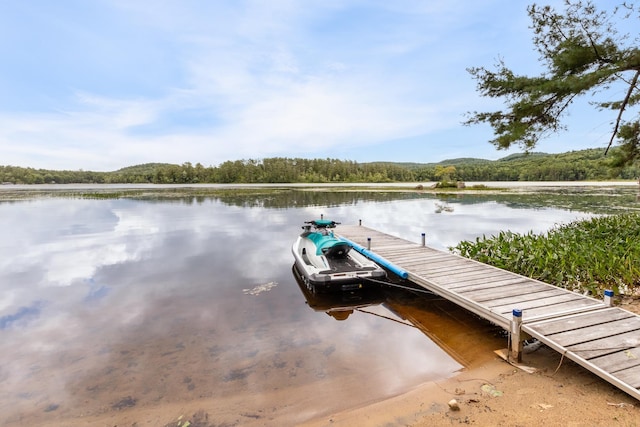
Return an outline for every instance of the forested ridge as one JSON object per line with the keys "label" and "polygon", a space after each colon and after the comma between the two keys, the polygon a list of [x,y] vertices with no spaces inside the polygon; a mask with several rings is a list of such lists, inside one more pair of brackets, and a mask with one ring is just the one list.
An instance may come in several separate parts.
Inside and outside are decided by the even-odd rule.
{"label": "forested ridge", "polygon": [[152,163],[127,167],[111,172],[73,171],[67,170],[59,171],[10,166],[0,166],[0,182],[15,184],[67,183],[155,183],[159,184],[184,183],[345,183],[420,182],[438,181],[444,178],[463,181],[569,181],[623,179],[636,179],[640,174],[640,166],[636,164],[622,168],[611,166],[614,155],[611,151],[605,157],[603,148],[567,152],[558,154],[533,153],[511,155],[495,161],[471,158],[462,158],[447,160],[437,163],[405,163],[383,162],[360,163],[353,161],[332,159],[271,158],[228,161],[216,166],[205,166],[188,162],[182,164]]}

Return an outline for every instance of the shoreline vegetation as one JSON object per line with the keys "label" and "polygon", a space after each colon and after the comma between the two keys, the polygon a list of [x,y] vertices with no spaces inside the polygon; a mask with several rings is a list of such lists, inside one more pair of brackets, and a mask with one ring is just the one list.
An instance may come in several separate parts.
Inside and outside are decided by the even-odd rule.
{"label": "shoreline vegetation", "polygon": [[637,243],[640,239],[640,213],[624,213],[615,215],[596,217],[557,226],[543,234],[526,233],[522,234],[504,231],[495,236],[477,238],[475,242],[464,241],[449,249],[453,252],[465,257],[580,293],[587,293],[602,297],[606,289],[613,290],[615,294],[636,297],[640,296],[640,247]]}
{"label": "shoreline vegetation", "polygon": [[434,182],[451,183],[475,181],[572,181],[637,180],[640,175],[640,164],[614,168],[615,160],[620,154],[619,149],[614,149],[606,156],[604,148],[574,151],[557,154],[535,153],[513,154],[497,160],[470,158],[449,159],[437,163],[359,162],[334,159],[273,158],[227,161],[217,166],[205,166],[188,162],[182,164],[150,163],[127,167],[110,172],[51,170],[5,165],[0,167],[0,183],[7,184],[198,184],[207,183],[229,184],[284,183],[371,183]]}
{"label": "shoreline vegetation", "polygon": [[[360,198],[372,201],[386,201],[391,197],[437,197],[454,200],[462,195],[505,199],[517,197],[524,203],[532,203],[536,206],[554,206],[559,208],[576,209],[601,214],[606,214],[639,209],[640,189],[636,180],[618,180],[614,181],[534,181],[523,182],[513,181],[459,183],[455,185],[444,185],[440,182],[386,183],[329,183],[307,184],[302,183],[242,184],[36,184],[0,185],[0,201],[16,201],[47,197],[94,199],[112,199],[127,198],[141,200],[181,200],[187,203],[198,202],[207,198],[217,198],[224,202],[240,205],[247,205],[241,200],[248,197],[265,198],[265,207],[289,207],[287,201],[294,195],[303,194],[306,202],[315,205],[336,202],[322,199],[329,197],[333,199],[342,197],[348,203]],[[609,197],[615,197],[615,205],[610,204]],[[294,206],[300,205],[292,202]]]}

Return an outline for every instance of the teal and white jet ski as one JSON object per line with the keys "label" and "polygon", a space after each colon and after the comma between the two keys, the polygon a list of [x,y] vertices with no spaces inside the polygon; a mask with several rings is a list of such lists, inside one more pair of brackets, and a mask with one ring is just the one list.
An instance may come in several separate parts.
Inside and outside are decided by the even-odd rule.
{"label": "teal and white jet ski", "polygon": [[336,237],[332,231],[339,223],[331,220],[321,219],[320,220],[306,221],[302,233],[293,244],[292,249],[295,260],[295,266],[302,279],[309,289],[313,291],[344,291],[358,289],[366,285],[367,279],[379,279],[386,276],[386,271],[377,264],[357,251],[347,242]]}

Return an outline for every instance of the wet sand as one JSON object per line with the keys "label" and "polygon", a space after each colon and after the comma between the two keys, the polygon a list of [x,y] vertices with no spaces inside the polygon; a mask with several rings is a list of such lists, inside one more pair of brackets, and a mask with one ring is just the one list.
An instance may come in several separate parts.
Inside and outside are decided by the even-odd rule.
{"label": "wet sand", "polygon": [[[570,361],[562,361],[559,354],[547,348],[542,348],[536,352],[525,356],[526,363],[538,369],[537,373],[530,374],[509,365],[497,357],[483,365],[463,372],[448,380],[425,384],[400,396],[364,407],[352,409],[322,417],[303,425],[311,427],[334,426],[404,426],[421,427],[463,425],[492,426],[585,426],[637,426],[640,419],[640,403],[634,399]],[[453,398],[459,403],[460,410],[452,410],[447,404]]]}

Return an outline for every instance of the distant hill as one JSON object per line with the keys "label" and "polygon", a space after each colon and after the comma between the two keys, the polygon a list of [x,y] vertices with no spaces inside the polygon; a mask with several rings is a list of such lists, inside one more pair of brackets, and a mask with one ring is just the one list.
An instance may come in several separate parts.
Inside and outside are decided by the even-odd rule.
{"label": "distant hill", "polygon": [[509,161],[524,158],[530,158],[534,156],[546,156],[546,153],[532,153],[528,154],[524,153],[519,153],[507,156],[498,160],[491,160],[479,158],[460,158],[446,159],[439,162],[422,163],[408,162],[375,162],[367,163],[365,164],[387,165],[400,166],[412,170],[420,169],[427,167],[444,166],[481,165],[485,165],[494,162]]}
{"label": "distant hill", "polygon": [[491,160],[476,158],[457,158],[455,159],[448,159],[435,163],[426,163],[404,162],[376,162],[364,163],[362,164],[381,165],[396,166],[404,168],[411,170],[421,169],[427,167],[434,167],[438,165],[443,166],[453,165],[474,164],[484,164],[492,162]]}
{"label": "distant hill", "polygon": [[581,159],[587,159],[592,160],[605,158],[604,153],[604,148],[578,150],[554,154],[541,152],[515,153],[495,160],[491,160],[479,158],[458,158],[446,159],[439,162],[422,163],[408,162],[372,162],[372,164],[393,165],[404,167],[411,170],[428,167],[435,167],[436,165],[445,166],[454,165],[452,166],[484,165],[492,163],[515,162],[523,161],[528,162],[542,161],[546,158],[560,158],[567,157],[572,160]]}
{"label": "distant hill", "polygon": [[475,158],[458,158],[448,159],[435,163],[383,163],[389,167],[396,166],[404,167],[413,173],[416,181],[430,181],[437,180],[436,168],[444,166],[455,166],[454,179],[465,181],[569,181],[592,180],[625,179],[636,179],[640,174],[640,162],[621,168],[612,165],[619,148],[614,146],[606,157],[604,148],[585,149],[553,154],[540,152],[520,153],[512,154],[496,160],[490,160]]}
{"label": "distant hill", "polygon": [[159,169],[173,166],[180,167],[176,164],[164,163],[147,163],[125,167],[113,172],[114,173],[142,174],[148,173],[152,173]]}
{"label": "distant hill", "polygon": [[542,157],[549,156],[553,155],[551,154],[539,152],[532,152],[530,153],[515,153],[499,159],[496,161],[503,162],[516,160],[527,159],[532,159],[538,157]]}
{"label": "distant hill", "polygon": [[476,158],[455,158],[453,159],[449,159],[436,163],[438,165],[460,165],[469,164],[486,163],[491,162],[491,160]]}

